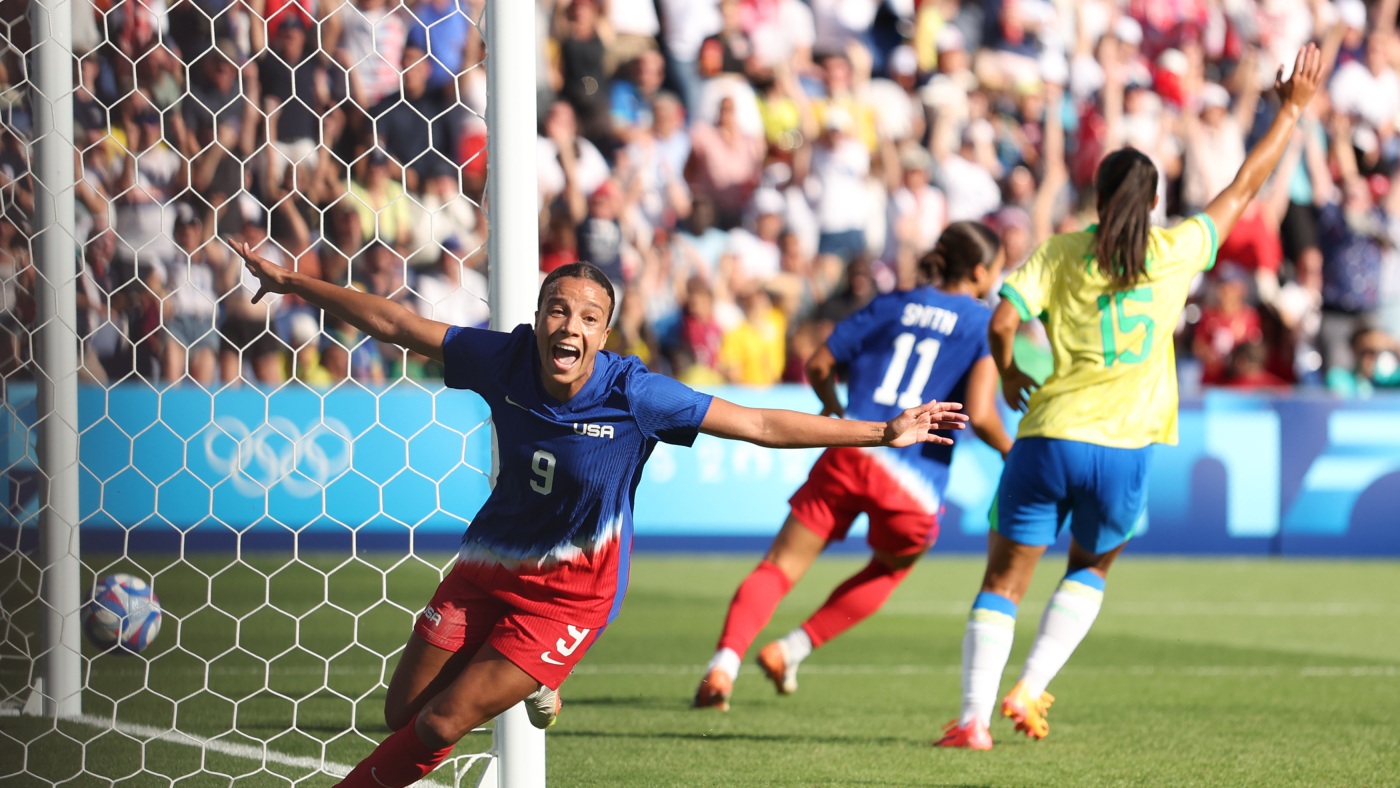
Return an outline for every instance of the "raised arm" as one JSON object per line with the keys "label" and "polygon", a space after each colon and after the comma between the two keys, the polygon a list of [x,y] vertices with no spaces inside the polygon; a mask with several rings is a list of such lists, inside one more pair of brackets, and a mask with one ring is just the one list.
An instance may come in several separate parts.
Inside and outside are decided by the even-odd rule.
{"label": "raised arm", "polygon": [[354,326],[379,341],[398,345],[437,361],[443,361],[442,344],[448,328],[448,324],[424,318],[397,302],[351,288],[346,288],[281,267],[256,254],[245,242],[233,242],[229,245],[243,260],[247,268],[259,279],[260,287],[252,300],[255,304],[268,293],[296,295]]}
{"label": "raised arm", "polygon": [[1281,100],[1281,105],[1267,132],[1249,153],[1234,180],[1207,207],[1205,212],[1213,221],[1219,238],[1227,237],[1247,206],[1254,198],[1278,163],[1289,143],[1295,125],[1320,85],[1324,71],[1321,52],[1316,45],[1309,43],[1298,53],[1293,72],[1287,81],[1283,81],[1281,66],[1276,77],[1275,89]]}
{"label": "raised arm", "polygon": [[906,410],[889,422],[874,422],[837,419],[789,410],[748,408],[715,397],[700,427],[700,432],[722,438],[740,440],[772,448],[854,447],[881,446],[902,447],[921,442],[952,444],[952,438],[936,434],[935,430],[963,430],[968,417],[960,412],[962,404],[935,401]]}

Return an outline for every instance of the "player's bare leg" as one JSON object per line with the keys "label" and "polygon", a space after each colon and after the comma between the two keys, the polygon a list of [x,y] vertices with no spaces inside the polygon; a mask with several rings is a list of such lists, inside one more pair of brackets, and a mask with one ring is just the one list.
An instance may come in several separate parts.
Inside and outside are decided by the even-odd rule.
{"label": "player's bare leg", "polygon": [[937,746],[990,750],[992,741],[988,731],[1000,684],[1013,644],[1017,607],[1025,595],[1036,566],[1047,547],[1020,544],[993,530],[989,535],[987,564],[981,588],[969,617],[963,643],[962,676],[963,698],[960,717],[949,724]]}
{"label": "player's bare leg", "polygon": [[784,636],[764,646],[757,655],[758,663],[780,694],[792,694],[797,690],[797,668],[813,651],[861,622],[879,610],[923,554],[923,550],[904,554],[897,554],[883,550],[875,550],[870,562],[835,588],[819,609],[800,625]]}
{"label": "player's bare leg", "polygon": [[391,730],[398,730],[412,721],[429,699],[441,692],[464,670],[475,652],[465,649],[455,652],[431,644],[415,633],[411,633],[389,683],[385,701],[385,721]]}
{"label": "player's bare leg", "polygon": [[768,622],[779,603],[797,581],[801,579],[826,546],[825,540],[809,529],[790,513],[765,557],[740,585],[731,603],[717,649],[697,690],[693,704],[697,708],[712,708],[726,710],[743,655],[757,635]]}
{"label": "player's bare leg", "polygon": [[1072,541],[1070,548],[1067,572],[1046,606],[1037,635],[1018,682],[1003,700],[1002,713],[1016,722],[1017,730],[1037,739],[1048,735],[1049,727],[1046,715],[1053,698],[1045,689],[1087,634],[1101,609],[1107,572],[1126,544],[1096,555]]}
{"label": "player's bare leg", "polygon": [[430,695],[428,691],[450,675],[461,652],[442,658],[444,650],[430,645],[415,636],[409,642],[415,653],[404,652],[410,663],[406,669],[396,670],[395,681],[399,687],[391,687],[399,713],[417,705],[418,709],[412,719],[384,741],[339,784],[345,788],[394,788],[411,784],[429,773],[446,758],[457,741],[474,729],[518,703],[537,690],[539,683],[489,645],[481,647],[442,689]]}

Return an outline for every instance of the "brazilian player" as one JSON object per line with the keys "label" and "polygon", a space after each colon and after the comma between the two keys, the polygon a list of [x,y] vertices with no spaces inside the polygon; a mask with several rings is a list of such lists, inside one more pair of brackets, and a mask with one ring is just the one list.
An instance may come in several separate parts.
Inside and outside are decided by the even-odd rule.
{"label": "brazilian player", "polygon": [[[790,498],[790,513],[766,556],[736,590],[713,657],[694,697],[694,707],[727,710],[742,657],[788,592],[829,544],[843,540],[856,517],[864,511],[870,520],[866,540],[872,551],[870,563],[836,587],[822,606],[795,630],[761,648],[757,662],[781,695],[796,691],[798,666],[810,653],[876,612],[936,540],[953,446],[923,444],[900,448],[831,448],[821,454],[803,485]],[[929,254],[920,261],[921,287],[880,296],[835,327],[829,339],[808,361],[809,380],[823,403],[823,415],[882,420],[913,404],[934,398],[964,401],[972,428],[984,441],[1005,456],[1012,446],[996,408],[997,372],[986,337],[991,312],[982,301],[999,280],[1004,257],[997,234],[981,224],[960,221],[946,228]],[[837,366],[848,367],[848,404],[843,406],[836,392]]]}
{"label": "brazilian player", "polygon": [[639,360],[602,351],[615,305],[612,284],[598,267],[582,262],[556,268],[541,285],[535,323],[504,332],[453,326],[423,318],[395,302],[284,269],[238,244],[235,248],[261,285],[254,302],[268,293],[296,294],[382,341],[405,347],[444,364],[447,387],[476,391],[490,408],[499,455],[494,487],[464,534],[458,558],[417,620],[388,687],[384,713],[392,733],[339,784],[351,788],[393,788],[414,783],[440,765],[463,735],[523,700],[534,725],[547,728],[559,712],[557,688],[617,614],[628,584],[634,495],[645,462],[658,441],[690,446],[699,432],[774,447],[865,446],[952,442],[933,430],[960,429],[966,420],[958,403],[914,404],[885,422],[840,421],[792,411],[746,408],[694,391],[676,381],[648,371]]}
{"label": "brazilian player", "polygon": [[[1322,81],[1324,70],[1320,50],[1310,43],[1299,52],[1291,78],[1283,82],[1281,67],[1274,85],[1282,105],[1267,132],[1247,157],[1233,181],[1204,211],[1167,230],[1150,226],[1159,174],[1146,155],[1129,147],[1110,154],[1100,164],[1096,178],[1099,223],[1085,231],[1051,237],[1006,281],[989,329],[992,354],[1001,371],[1003,394],[1009,405],[1027,412],[1006,462],[993,512],[986,571],[967,624],[963,647],[961,717],[949,723],[937,746],[987,750],[993,746],[989,728],[1001,677],[1011,651],[1016,613],[1039,559],[1067,522],[1072,534],[1067,573],[1049,601],[1021,677],[1001,703],[1001,713],[1034,740],[1048,735],[1049,684],[1087,633],[1102,604],[1106,574],[1145,511],[1145,485],[1153,444],[1177,442],[1177,388],[1172,336],[1194,276],[1213,265],[1218,247],[1275,167],[1289,142],[1293,128]],[[1054,370],[1039,388],[1012,360],[1012,341],[1021,323],[1035,318],[1044,322],[1052,347]]]}

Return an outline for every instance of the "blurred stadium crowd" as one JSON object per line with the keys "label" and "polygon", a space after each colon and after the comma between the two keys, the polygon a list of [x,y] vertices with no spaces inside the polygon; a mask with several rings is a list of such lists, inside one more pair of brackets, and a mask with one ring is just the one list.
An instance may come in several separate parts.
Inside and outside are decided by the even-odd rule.
{"label": "blurred stadium crowd", "polygon": [[[1049,234],[1092,224],[1091,180],[1102,153],[1129,144],[1149,153],[1161,171],[1157,216],[1164,224],[1199,210],[1225,186],[1274,112],[1273,77],[1309,38],[1337,63],[1279,170],[1221,249],[1216,268],[1199,282],[1178,332],[1182,386],[1324,387],[1349,395],[1400,384],[1400,41],[1394,0],[538,0],[540,271],[580,258],[599,264],[621,288],[611,346],[692,384],[801,382],[804,361],[833,325],[880,292],[912,285],[918,261],[950,221],[983,220],[1002,235],[1012,270]],[[331,281],[396,298],[427,316],[461,325],[487,324],[484,196],[486,135],[481,0],[86,0],[75,4],[75,120],[79,156],[79,306],[85,378],[109,384],[136,376],[148,381],[374,383],[439,375],[425,360],[383,347],[290,297],[251,304],[243,271],[217,237],[244,239],[266,255]],[[25,376],[32,357],[33,292],[29,93],[20,18],[11,18],[0,68],[0,375]]]}

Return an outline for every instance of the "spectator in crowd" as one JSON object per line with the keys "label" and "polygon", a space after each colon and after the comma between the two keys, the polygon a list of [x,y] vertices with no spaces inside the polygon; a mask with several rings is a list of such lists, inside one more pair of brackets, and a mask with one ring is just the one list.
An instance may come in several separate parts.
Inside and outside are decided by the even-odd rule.
{"label": "spectator in crowd", "polygon": [[[349,77],[348,93],[354,105],[360,108],[372,108],[399,89],[405,58],[405,51],[409,27],[404,5],[390,4],[389,0],[341,0],[331,15],[340,20],[340,34],[334,57]],[[421,84],[426,90],[427,78]]]}
{"label": "spectator in crowd", "polygon": [[808,156],[799,156],[795,169],[799,180],[806,180],[809,192],[815,195],[815,210],[820,232],[818,254],[837,256],[848,263],[866,252],[866,227],[868,219],[867,180],[871,167],[870,150],[854,134],[854,119],[844,106],[830,106],[825,113],[822,134],[811,148]]}
{"label": "spectator in crowd", "polygon": [[539,186],[542,206],[547,210],[563,213],[574,223],[581,222],[587,211],[586,198],[600,187],[611,175],[611,168],[597,147],[589,140],[579,135],[574,108],[567,102],[559,99],[550,105],[542,124],[542,133],[537,140],[537,159]]}
{"label": "spectator in crowd", "polygon": [[727,95],[719,100],[717,119],[714,124],[698,123],[692,126],[692,153],[684,174],[692,192],[705,193],[714,204],[714,226],[727,230],[740,225],[743,211],[758,183],[766,148],[763,139],[743,130],[739,124],[736,98]]}
{"label": "spectator in crowd", "polygon": [[785,199],[777,190],[766,187],[755,191],[751,209],[752,219],[743,226],[731,230],[725,255],[732,259],[731,288],[738,290],[743,285],[753,284],[764,287],[781,272],[779,240],[784,228]]}
{"label": "spectator in crowd", "polygon": [[718,366],[728,382],[739,385],[768,386],[780,382],[786,365],[786,322],[766,289],[754,283],[739,294],[738,302],[743,312],[744,320],[723,334],[717,360]]}
{"label": "spectator in crowd", "polygon": [[1343,378],[1355,366],[1351,338],[1361,329],[1371,327],[1379,306],[1381,270],[1385,248],[1400,243],[1396,222],[1388,220],[1384,209],[1373,196],[1370,182],[1358,172],[1351,138],[1354,131],[1347,115],[1337,115],[1334,151],[1341,176],[1341,184],[1318,193],[1323,286],[1322,318],[1319,336],[1325,375],[1330,386],[1335,384],[1334,375]]}
{"label": "spectator in crowd", "polygon": [[[294,167],[293,184],[297,191],[308,193],[316,187],[318,173],[328,168],[327,160],[322,155],[323,121],[339,110],[332,109],[337,100],[332,87],[343,82],[333,81],[321,57],[308,44],[307,26],[300,14],[288,13],[281,16],[270,49],[257,59],[261,107],[268,120],[270,149],[264,150],[265,164],[262,174],[266,185],[282,184],[287,168]],[[334,145],[334,140],[325,139],[326,146]]]}
{"label": "spectator in crowd", "polygon": [[649,127],[635,129],[630,135],[625,151],[626,167],[619,167],[626,191],[633,194],[642,219],[649,228],[671,230],[691,213],[692,196],[684,175],[691,148],[690,137],[684,126],[683,108],[674,94],[662,92],[653,97],[650,111],[651,121]]}
{"label": "spectator in crowd", "polygon": [[1233,351],[1242,345],[1263,343],[1263,333],[1259,314],[1249,301],[1250,278],[1244,270],[1229,264],[1223,264],[1214,288],[1214,302],[1205,306],[1196,328],[1191,353],[1203,364],[1202,383],[1217,384],[1225,381]]}
{"label": "spectator in crowd", "polygon": [[606,66],[607,39],[611,39],[611,28],[601,13],[597,0],[562,0],[557,6],[561,15],[556,27],[559,56],[557,94],[573,108],[580,134],[601,149],[610,151],[612,140],[611,118],[609,109],[610,81]]}
{"label": "spectator in crowd", "polygon": [[396,166],[392,170],[402,169],[404,189],[422,194],[428,181],[440,174],[450,174],[455,170],[450,157],[451,133],[448,118],[451,106],[441,99],[441,94],[428,92],[428,79],[431,73],[431,65],[426,51],[412,47],[404,49],[401,87],[384,97],[370,112],[374,120],[374,137]]}
{"label": "spectator in crowd", "polygon": [[367,151],[354,168],[359,172],[349,185],[349,202],[359,215],[364,244],[376,241],[404,250],[410,238],[410,225],[409,198],[406,194],[402,179],[403,168],[389,158],[382,148],[374,147]]}
{"label": "spectator in crowd", "polygon": [[461,239],[450,237],[443,242],[436,269],[418,275],[415,289],[418,295],[418,313],[426,318],[455,325],[483,328],[489,326],[488,285],[486,277],[469,263]]}
{"label": "spectator in crowd", "polygon": [[178,251],[171,259],[165,281],[166,296],[162,302],[162,324],[166,332],[162,360],[162,378],[171,383],[187,377],[208,389],[215,383],[216,360],[219,344],[217,329],[220,292],[217,283],[226,277],[225,270],[231,263],[225,250],[205,232],[205,225],[191,205],[181,204],[176,208],[175,239]]}
{"label": "spectator in crowd", "polygon": [[[219,333],[222,342],[219,355],[220,379],[225,384],[237,384],[249,378],[265,386],[282,381],[282,353],[285,347],[275,333],[275,319],[281,298],[273,296],[252,304],[252,296],[257,290],[256,280],[241,264],[224,266],[219,288],[223,307]],[[240,240],[257,250],[263,256],[287,264],[291,262],[282,245],[272,241],[268,231],[266,213],[256,209],[244,222]]]}
{"label": "spectator in crowd", "polygon": [[646,49],[626,64],[623,69],[611,83],[610,111],[612,124],[612,135],[619,144],[628,145],[654,126],[652,108],[660,94],[665,77],[665,64],[663,56],[655,49]]}
{"label": "spectator in crowd", "polygon": [[602,269],[622,294],[620,298],[625,301],[626,284],[631,280],[623,266],[624,245],[623,228],[620,219],[623,196],[616,182],[610,179],[603,182],[588,198],[587,213],[576,229],[575,234],[581,259],[587,260]]}
{"label": "spectator in crowd", "polygon": [[431,69],[427,82],[428,91],[437,93],[442,100],[450,104],[463,103],[457,85],[458,76],[464,73],[473,34],[473,20],[480,18],[481,0],[417,0],[406,4],[410,11],[412,19],[405,44],[427,53]]}

